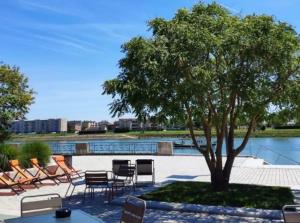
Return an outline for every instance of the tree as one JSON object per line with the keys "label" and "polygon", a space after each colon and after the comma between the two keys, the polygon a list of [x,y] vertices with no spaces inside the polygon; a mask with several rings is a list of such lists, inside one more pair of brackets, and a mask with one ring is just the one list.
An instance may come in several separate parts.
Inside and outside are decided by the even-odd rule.
{"label": "tree", "polygon": [[[270,106],[289,105],[293,102],[293,96],[289,97],[292,91],[295,96],[299,90],[299,39],[297,34],[291,26],[285,23],[277,21],[272,16],[260,15],[252,15],[241,17],[230,14],[225,8],[215,3],[210,4],[198,3],[191,10],[180,9],[172,19],[156,18],[149,22],[149,27],[153,34],[151,38],[135,37],[123,45],[122,49],[126,56],[118,62],[121,70],[117,78],[104,82],[103,93],[111,95],[114,99],[110,106],[110,111],[113,116],[129,112],[133,112],[139,117],[156,115],[161,118],[177,117],[186,121],[193,142],[204,157],[210,171],[212,184],[216,190],[225,190],[229,183],[231,171],[235,157],[243,151],[256,124],[264,114],[268,111]],[[200,148],[195,137],[193,125],[197,121],[201,121],[207,143],[207,149]],[[239,146],[234,143],[235,128],[238,120],[248,123],[248,127],[243,140]],[[212,146],[212,129],[216,130],[216,147]],[[227,156],[222,159],[223,154]]]}
{"label": "tree", "polygon": [[34,98],[33,97],[33,90],[29,88],[28,83],[28,79],[20,71],[18,67],[12,67],[8,65],[4,64],[0,64],[0,143],[9,137],[9,129],[11,121],[19,119],[24,118],[24,116],[28,111],[30,106],[33,102]]}
{"label": "tree", "polygon": [[271,113],[264,119],[266,119],[268,120],[269,126],[278,126],[287,125],[288,122],[294,119],[295,115],[294,112],[291,112],[290,109],[281,109],[280,111]]}

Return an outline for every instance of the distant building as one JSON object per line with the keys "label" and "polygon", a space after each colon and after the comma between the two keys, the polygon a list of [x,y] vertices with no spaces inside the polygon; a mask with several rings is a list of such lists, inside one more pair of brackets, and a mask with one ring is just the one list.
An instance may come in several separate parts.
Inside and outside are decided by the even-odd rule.
{"label": "distant building", "polygon": [[157,131],[162,130],[166,127],[164,125],[153,122],[149,122],[149,121],[144,124],[144,129],[147,130],[152,130],[154,131],[159,130]]}
{"label": "distant building", "polygon": [[82,124],[82,130],[88,130],[88,129],[97,127],[98,125],[96,121],[83,121]]}
{"label": "distant building", "polygon": [[24,120],[16,121],[12,122],[11,126],[10,131],[14,133],[48,133],[55,132],[59,133],[63,132],[67,132],[67,120],[65,119],[50,119],[46,120]]}
{"label": "distant building", "polygon": [[67,126],[68,132],[76,132],[74,133],[81,131],[82,129],[82,121],[68,121]]}
{"label": "distant building", "polygon": [[48,119],[48,132],[67,132],[67,120],[65,119]]}
{"label": "distant building", "polygon": [[128,118],[130,119],[120,119],[114,123],[117,129],[121,129],[136,130],[142,130],[143,128],[143,123],[139,121],[138,120],[133,118]]}
{"label": "distant building", "polygon": [[25,133],[25,121],[23,120],[19,120],[21,121],[15,121],[11,123],[11,126],[10,131],[16,133]]}
{"label": "distant building", "polygon": [[100,130],[105,130],[105,131],[109,130],[113,130],[114,125],[111,123],[105,120],[98,122],[99,131]]}

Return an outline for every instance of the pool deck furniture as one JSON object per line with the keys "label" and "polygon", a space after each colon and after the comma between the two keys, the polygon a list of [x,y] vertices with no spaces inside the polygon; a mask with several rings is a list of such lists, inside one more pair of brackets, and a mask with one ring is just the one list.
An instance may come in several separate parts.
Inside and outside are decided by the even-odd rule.
{"label": "pool deck furniture", "polygon": [[66,175],[78,175],[76,176],[80,177],[80,173],[82,173],[82,171],[78,170],[77,170],[73,167],[70,164],[65,158],[65,157],[61,155],[56,155],[58,156],[52,156],[53,161],[54,160],[58,167],[57,169],[61,169]]}
{"label": "pool deck furniture", "polygon": [[[76,187],[80,186],[85,185],[84,173],[77,173],[74,175],[66,175],[69,183],[69,185],[65,194],[65,198],[66,197],[68,196],[70,200],[72,196]],[[71,191],[70,195],[68,195],[68,194],[70,190],[72,186],[74,188]]]}
{"label": "pool deck furniture", "polygon": [[26,196],[21,199],[21,217],[34,216],[44,214],[51,214],[55,213],[56,210],[62,207],[62,200],[59,194],[55,193],[51,194],[47,194],[30,196]]}
{"label": "pool deck furniture", "polygon": [[135,175],[136,179],[135,180],[137,185],[138,183],[138,176],[152,176],[152,184],[155,184],[155,173],[154,160],[152,159],[137,159],[136,162],[136,171]]}
{"label": "pool deck furniture", "polygon": [[5,173],[6,172],[0,169],[1,174],[0,177],[0,188],[4,188],[4,189],[8,188],[12,190],[16,195],[18,195],[22,192],[23,192],[26,190],[21,186],[23,182],[24,183],[28,182],[30,180],[23,179],[25,180],[18,180],[16,181],[12,179],[9,175]]}
{"label": "pool deck furniture", "polygon": [[48,179],[52,181],[57,185],[61,182],[59,179],[59,177],[63,176],[60,174],[54,174],[50,173],[47,169],[40,166],[38,161],[37,158],[33,158],[31,159],[30,160],[32,165],[37,171],[35,175],[37,177],[39,177],[43,179]]}
{"label": "pool deck furniture", "polygon": [[112,162],[112,171],[114,175],[118,175],[119,169],[121,165],[126,166],[131,165],[131,161],[129,160],[113,159]]}
{"label": "pool deck furniture", "polygon": [[55,214],[53,213],[44,214],[33,216],[23,217],[5,220],[4,222],[7,223],[63,223],[106,223],[100,219],[93,216],[83,211],[79,210],[75,209],[77,210],[72,210],[71,216],[66,218],[55,218]]}
{"label": "pool deck furniture", "polygon": [[[155,162],[155,167],[156,171],[155,175],[156,187],[164,183],[178,180],[183,181],[199,181],[210,182],[210,174],[204,157],[200,156],[152,156],[138,155],[132,156],[120,155],[108,156],[110,155],[88,156],[72,156],[72,163],[76,169],[88,170],[92,169],[97,170],[112,170],[112,159],[131,159],[131,163],[134,163],[136,159],[153,159]],[[249,157],[237,157],[233,166],[231,178],[231,183],[240,183],[271,186],[287,186],[292,188],[298,195],[300,188],[300,166],[286,165],[287,166],[277,165],[264,165],[261,159]],[[18,216],[20,212],[20,200],[23,196],[30,195],[34,195],[44,193],[58,193],[63,197],[69,185],[62,183],[55,187],[46,185],[37,190],[28,190],[18,196],[0,196],[0,214],[14,216]],[[80,208],[80,203],[83,197],[82,195],[85,185],[76,188],[73,194],[78,196],[70,201],[70,204],[74,205],[74,201],[79,201],[79,203],[75,208]],[[92,211],[107,220],[106,208],[98,210],[95,205]],[[177,215],[181,219],[188,219],[179,214],[170,213],[170,220],[176,220]],[[99,201],[105,197],[101,196],[96,199],[89,201],[94,204],[98,204],[102,207],[103,203]],[[193,214],[187,215],[196,220],[201,216]],[[155,215],[159,215],[160,212],[153,211]],[[231,219],[231,217],[226,215],[225,219]],[[166,212],[162,217],[169,216]],[[238,222],[233,216],[232,221]],[[114,211],[116,207],[114,205],[111,210]],[[222,222],[222,217],[219,219],[218,221]],[[90,205],[88,201],[85,205]],[[252,222],[260,222],[255,220]],[[154,217],[157,222],[160,222]]]}
{"label": "pool deck furniture", "polygon": [[98,170],[90,171],[89,170],[85,172],[85,184],[86,186],[84,192],[84,198],[85,200],[86,190],[89,190],[90,193],[92,198],[93,198],[95,193],[95,189],[99,189],[104,190],[104,194],[106,195],[108,201],[110,201],[113,197],[113,190],[112,186],[113,182],[110,176],[108,175],[112,175],[110,171],[106,171],[102,170],[96,171]]}
{"label": "pool deck furniture", "polygon": [[284,221],[286,223],[299,223],[300,221],[300,205],[287,205],[283,206],[282,210]]}
{"label": "pool deck furniture", "polygon": [[126,188],[131,187],[135,190],[136,185],[135,180],[135,176],[136,166],[132,164],[128,165],[120,165],[117,174],[114,174],[114,178],[113,187],[115,189],[121,188],[125,189]]}
{"label": "pool deck furniture", "polygon": [[17,181],[20,180],[27,183],[31,184],[37,188],[39,188],[36,183],[39,182],[41,185],[41,180],[39,177],[35,177],[31,172],[26,169],[21,167],[19,160],[11,160],[10,159],[9,164],[12,169],[12,170],[16,172],[16,174],[13,178],[13,180]]}
{"label": "pool deck furniture", "polygon": [[124,206],[123,204],[123,209],[121,218],[121,222],[124,223],[142,223],[143,221],[146,208],[146,202],[143,200],[132,196],[128,196],[125,201]]}

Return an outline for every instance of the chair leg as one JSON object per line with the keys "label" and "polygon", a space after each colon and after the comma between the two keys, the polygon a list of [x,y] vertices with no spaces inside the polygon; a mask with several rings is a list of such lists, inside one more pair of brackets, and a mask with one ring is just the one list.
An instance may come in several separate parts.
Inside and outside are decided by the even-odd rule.
{"label": "chair leg", "polygon": [[[14,186],[11,186],[11,190],[17,195],[19,195],[19,194],[18,190],[14,189]],[[17,186],[19,187],[17,188],[22,188],[20,189],[25,190],[18,185],[14,185]]]}
{"label": "chair leg", "polygon": [[66,192],[65,197],[67,197],[67,195],[71,186],[71,182],[68,187]]}
{"label": "chair leg", "polygon": [[111,200],[111,195],[112,197],[111,193],[111,189],[107,187],[105,190],[106,192],[106,197],[108,202],[112,201]]}
{"label": "chair leg", "polygon": [[70,198],[72,196],[75,189],[75,186],[74,186],[71,192]]}
{"label": "chair leg", "polygon": [[114,188],[112,186],[110,189],[110,201],[113,200],[114,196]]}
{"label": "chair leg", "polygon": [[35,188],[36,187],[38,189],[39,189],[38,185],[37,184],[36,185],[37,181],[32,181],[32,186],[33,184]]}
{"label": "chair leg", "polygon": [[56,183],[54,184],[59,185],[61,182],[56,178],[52,178],[52,180]]}
{"label": "chair leg", "polygon": [[135,181],[137,184],[138,180],[138,176],[136,172],[135,177]]}
{"label": "chair leg", "polygon": [[49,177],[46,179],[52,180],[50,181],[54,182],[55,185],[59,185],[55,180],[53,177]]}
{"label": "chair leg", "polygon": [[87,185],[84,190],[84,196],[83,194],[84,197],[84,201],[85,199],[86,193],[87,187]]}
{"label": "chair leg", "polygon": [[37,183],[37,181],[40,185],[44,185],[43,184],[41,179],[38,179],[34,182]]}

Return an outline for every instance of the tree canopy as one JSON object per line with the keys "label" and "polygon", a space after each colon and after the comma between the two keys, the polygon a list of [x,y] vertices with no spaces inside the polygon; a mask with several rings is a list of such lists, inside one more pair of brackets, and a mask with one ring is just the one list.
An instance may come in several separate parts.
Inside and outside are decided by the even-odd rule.
{"label": "tree canopy", "polygon": [[33,102],[34,98],[33,97],[33,90],[29,88],[28,79],[20,71],[18,67],[12,67],[8,65],[4,64],[0,64],[0,142],[8,138],[9,133],[8,129],[11,121],[24,118],[24,116],[28,111],[30,106]]}
{"label": "tree canopy", "polygon": [[[105,81],[103,94],[110,94],[114,99],[110,106],[112,115],[121,115],[127,112],[132,112],[141,118],[155,116],[163,120],[169,117],[175,117],[185,120],[189,129],[194,143],[205,158],[211,173],[212,184],[223,186],[228,184],[234,158],[245,148],[252,130],[263,115],[267,113],[271,106],[291,107],[295,108],[299,86],[299,37],[295,30],[286,23],[275,20],[273,16],[261,15],[249,15],[244,17],[233,15],[226,9],[216,3],[209,4],[199,3],[190,10],[180,8],[172,19],[157,18],[150,21],[148,25],[153,35],[149,38],[138,36],[121,46],[125,56],[119,61],[120,73],[115,79]],[[241,145],[234,145],[234,132],[236,124],[241,119],[248,124],[248,130]],[[194,134],[193,125],[197,120],[203,124],[207,145],[206,149],[200,148]],[[215,128],[217,135],[217,142],[216,149],[212,147],[211,131]],[[226,161],[223,165],[222,154],[223,143],[225,143]]]}

